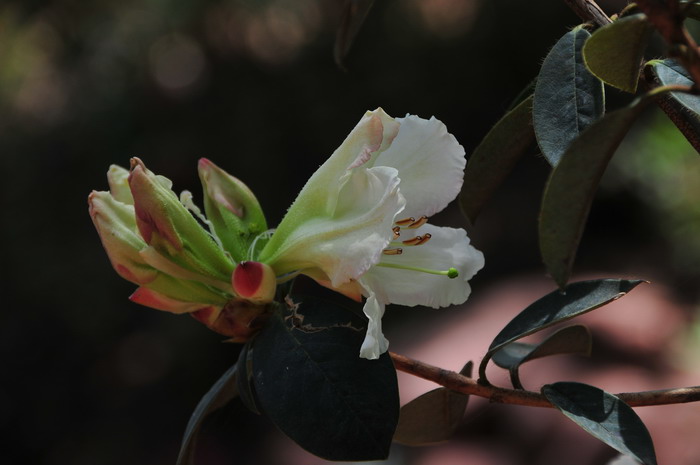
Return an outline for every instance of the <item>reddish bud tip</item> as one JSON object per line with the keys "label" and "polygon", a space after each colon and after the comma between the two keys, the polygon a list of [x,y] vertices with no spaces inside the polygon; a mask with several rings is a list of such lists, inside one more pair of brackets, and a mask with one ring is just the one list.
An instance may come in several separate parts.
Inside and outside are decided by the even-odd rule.
{"label": "reddish bud tip", "polygon": [[260,303],[263,302],[270,302],[274,296],[276,285],[276,279],[273,269],[266,264],[252,261],[243,261],[238,264],[235,269],[232,276],[232,286],[237,295],[248,300]]}

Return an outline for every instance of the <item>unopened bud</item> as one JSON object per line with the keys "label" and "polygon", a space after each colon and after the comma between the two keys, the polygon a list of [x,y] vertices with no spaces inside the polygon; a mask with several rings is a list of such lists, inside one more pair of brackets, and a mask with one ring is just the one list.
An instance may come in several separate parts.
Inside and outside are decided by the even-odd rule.
{"label": "unopened bud", "polygon": [[276,276],[273,269],[269,266],[263,263],[251,261],[243,261],[238,264],[235,269],[232,276],[232,286],[237,295],[242,298],[257,303],[262,303],[271,302],[274,297],[276,286]]}
{"label": "unopened bud", "polygon": [[204,190],[204,206],[207,217],[211,222],[224,247],[231,255],[236,262],[249,258],[249,249],[259,235],[268,229],[263,212],[257,200],[251,190],[242,182],[224,171],[208,159],[202,158],[198,163],[199,174]]}

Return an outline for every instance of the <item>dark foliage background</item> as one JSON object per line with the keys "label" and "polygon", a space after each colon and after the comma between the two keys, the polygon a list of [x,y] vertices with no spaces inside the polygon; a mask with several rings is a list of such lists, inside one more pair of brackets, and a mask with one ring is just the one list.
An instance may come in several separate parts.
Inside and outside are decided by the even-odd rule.
{"label": "dark foliage background", "polygon": [[[140,156],[151,169],[172,179],[177,190],[188,189],[201,197],[195,162],[204,155],[247,183],[257,195],[272,225],[277,223],[309,175],[327,158],[366,110],[381,106],[391,115],[437,116],[470,152],[524,86],[536,75],[543,56],[565,29],[579,22],[562,2],[498,0],[377,0],[349,56],[345,73],[333,63],[332,50],[342,2],[322,0],[156,0],[148,1],[6,0],[0,4],[0,154],[2,218],[3,307],[0,313],[0,349],[4,366],[0,390],[0,420],[5,464],[173,464],[187,418],[201,396],[237,357],[238,346],[222,344],[220,338],[192,320],[135,306],[126,299],[134,286],[119,279],[110,267],[88,215],[86,198],[91,189],[106,190],[106,171],[111,162],[127,166],[130,156]],[[668,226],[665,204],[652,195],[656,172],[626,175],[623,165],[616,173],[627,181],[609,185],[600,195],[580,252],[579,271],[604,269],[666,278],[685,302],[695,302],[697,268],[693,233],[681,244]],[[540,157],[533,156],[524,161],[485,212],[471,236],[487,258],[487,268],[472,282],[476,293],[504,277],[533,272],[542,275],[535,234],[538,203],[548,167]],[[212,420],[203,441],[204,463],[274,464],[275,456],[265,445],[271,426],[235,402]],[[511,434],[497,428],[503,411],[496,409],[472,435],[494,438]],[[397,326],[426,317],[419,310],[389,313],[387,324]],[[664,143],[688,150],[673,132]],[[440,219],[460,222],[455,206]],[[682,227],[697,229],[698,221],[683,220]],[[691,201],[681,207],[694,219]],[[646,124],[655,124],[657,113],[651,113]]]}

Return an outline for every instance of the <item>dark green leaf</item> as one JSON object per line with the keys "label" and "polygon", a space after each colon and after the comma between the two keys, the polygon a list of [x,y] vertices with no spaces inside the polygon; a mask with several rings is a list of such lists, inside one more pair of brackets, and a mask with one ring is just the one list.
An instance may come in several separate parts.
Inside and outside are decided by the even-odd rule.
{"label": "dark green leaf", "polygon": [[549,385],[545,385],[542,390],[543,395],[565,415],[590,434],[622,453],[631,456],[645,465],[657,465],[653,443],[649,433],[642,421],[631,408],[617,397],[598,388],[580,383],[568,382],[560,382]]}
{"label": "dark green leaf", "polygon": [[[648,68],[652,75],[659,85],[683,85],[693,87],[694,83],[689,73],[675,60],[668,59],[666,60],[655,60],[649,63]],[[694,115],[697,119],[700,112],[700,96],[682,92],[673,92],[666,95],[670,98],[675,100],[686,109],[686,111]]]}
{"label": "dark green leaf", "polygon": [[495,338],[481,363],[479,371],[481,379],[485,379],[485,373],[486,365],[495,352],[516,340],[560,322],[567,320],[600,307],[623,296],[642,282],[641,280],[599,279],[600,280],[582,281],[569,284],[564,290],[557,290],[547,295],[528,306],[507,324]]}
{"label": "dark green leaf", "polygon": [[605,105],[603,84],[589,72],[584,63],[581,51],[590,34],[586,30],[579,26],[564,35],[554,46],[545,59],[538,75],[534,93],[533,110],[533,125],[538,144],[544,156],[552,166],[556,166],[562,155],[573,140],[604,113]]}
{"label": "dark green leaf", "polygon": [[554,291],[531,304],[510,321],[496,337],[488,349],[492,353],[509,343],[550,326],[598,308],[623,296],[644,281],[640,280],[608,279],[596,279],[598,280],[580,281],[569,284],[565,289]]}
{"label": "dark green leaf", "polygon": [[259,408],[257,405],[252,384],[252,341],[250,341],[244,345],[239,355],[239,358],[237,363],[238,369],[237,384],[237,388],[243,403],[248,409],[257,414],[261,414]]}
{"label": "dark green leaf", "polygon": [[503,347],[493,354],[493,360],[496,365],[509,370],[513,386],[519,389],[523,388],[519,378],[519,367],[528,361],[553,355],[570,354],[590,355],[592,342],[590,333],[586,327],[581,325],[575,325],[560,329],[538,344],[529,344],[513,342]]}
{"label": "dark green leaf", "polygon": [[238,394],[236,385],[237,367],[235,364],[224,373],[224,374],[211,388],[200,401],[189,420],[183,439],[177,460],[177,465],[193,465],[197,436],[204,420],[209,414],[225,405]]}
{"label": "dark green leaf", "polygon": [[375,0],[345,0],[341,19],[341,23],[338,29],[335,43],[334,56],[336,63],[341,69],[345,69],[344,61],[360,28],[364,22]]}
{"label": "dark green leaf", "polygon": [[464,184],[460,196],[460,204],[465,215],[473,223],[484,204],[488,201],[494,192],[512,170],[517,161],[532,142],[534,135],[532,128],[531,117],[532,95],[509,112],[492,128],[475,150],[469,159],[465,172]]}
{"label": "dark green leaf", "polygon": [[[402,444],[415,446],[432,444],[448,440],[455,430],[460,424],[469,399],[468,395],[457,392],[441,387],[428,392],[413,400],[401,408],[398,425],[393,440]],[[460,373],[465,376],[471,377],[473,364],[469,361]]]}
{"label": "dark green leaf", "polygon": [[604,82],[619,89],[632,93],[636,92],[642,58],[652,29],[643,13],[624,17],[595,31],[583,47],[583,55],[586,64],[592,73]]}
{"label": "dark green leaf", "polygon": [[[700,151],[700,96],[679,92],[675,92],[659,98],[658,103],[696,150]],[[657,86],[668,85],[683,85],[692,86],[693,82],[688,72],[675,60],[669,59],[665,60],[655,60],[648,62],[645,71],[646,78]]]}
{"label": "dark green leaf", "polygon": [[541,253],[546,268],[560,287],[566,285],[570,275],[575,256],[598,184],[613,154],[649,99],[645,99],[610,113],[593,124],[574,141],[550,175],[545,190],[542,202],[539,223],[539,236]]}
{"label": "dark green leaf", "polygon": [[365,321],[352,312],[329,301],[305,295],[294,295],[295,306],[289,303],[273,316],[268,326],[254,339],[252,356],[254,386],[259,406],[281,430],[306,450],[327,460],[373,460],[386,459],[398,419],[399,403],[396,373],[389,355],[385,353],[377,361],[359,358],[359,350],[365,335]]}
{"label": "dark green leaf", "polygon": [[536,344],[513,342],[503,347],[494,353],[492,358],[495,364],[501,368],[508,369],[521,365],[523,359],[527,357],[537,346]]}

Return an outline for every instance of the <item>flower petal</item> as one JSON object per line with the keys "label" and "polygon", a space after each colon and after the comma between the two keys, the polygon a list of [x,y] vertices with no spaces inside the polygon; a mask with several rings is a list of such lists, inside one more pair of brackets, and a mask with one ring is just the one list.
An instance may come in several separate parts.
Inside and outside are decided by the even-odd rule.
{"label": "flower petal", "polygon": [[200,282],[225,293],[233,293],[230,280],[222,281],[204,274],[192,271],[179,265],[160,253],[153,246],[146,246],[138,252],[144,262],[153,268],[165,274],[173,277],[179,280],[187,280],[196,282]]}
{"label": "flower petal", "polygon": [[341,189],[341,179],[348,173],[368,162],[372,155],[386,148],[396,135],[399,125],[380,108],[372,112],[367,112],[341,145],[331,156],[311,177],[302,189],[273,235],[256,260],[267,261],[298,228],[310,221],[334,216]]}
{"label": "flower petal", "polygon": [[134,205],[133,197],[128,183],[129,171],[126,169],[116,165],[110,165],[107,175],[110,188],[110,192],[115,199],[125,204],[130,205]]}
{"label": "flower petal", "polygon": [[303,274],[311,278],[321,285],[325,287],[341,294],[349,298],[358,302],[362,302],[362,288],[358,282],[354,280],[352,280],[337,287],[333,287],[329,278],[323,271],[317,268],[310,268],[304,270]]}
{"label": "flower petal", "polygon": [[406,210],[402,213],[407,217],[430,216],[446,207],[459,193],[463,184],[464,170],[466,163],[464,148],[460,145],[452,134],[448,133],[444,124],[433,117],[429,120],[409,115],[404,118],[396,118],[400,125],[398,133],[389,147],[377,157],[374,166],[389,166],[398,169],[401,182],[400,189],[406,200]]}
{"label": "flower petal", "polygon": [[188,313],[192,313],[212,306],[207,304],[201,303],[181,301],[144,287],[140,287],[128,298],[133,302],[155,309],[169,312],[177,314]]}
{"label": "flower petal", "polygon": [[89,211],[91,217],[112,265],[120,276],[136,284],[144,284],[150,282],[157,276],[158,272],[146,263],[144,259],[140,256],[139,252],[146,244],[136,231],[136,224],[134,218],[134,207],[123,203],[117,200],[108,192],[93,191],[88,197]]}
{"label": "flower petal", "polygon": [[417,235],[431,234],[431,238],[426,244],[404,247],[401,255],[383,255],[381,262],[402,266],[408,266],[440,271],[455,268],[459,271],[458,277],[451,279],[443,275],[434,275],[418,271],[375,266],[362,277],[362,282],[376,294],[382,302],[408,306],[423,305],[435,308],[464,303],[472,292],[468,282],[484,265],[484,258],[482,253],[469,244],[469,240],[464,230],[430,225],[426,224],[417,230]]}
{"label": "flower petal", "polygon": [[398,189],[399,181],[396,170],[388,167],[377,167],[369,169],[358,169],[352,171],[341,188],[335,208],[331,214],[310,219],[296,227],[281,243],[273,242],[277,233],[271,238],[258,260],[266,263],[274,268],[278,276],[295,271],[319,268],[328,276],[333,287],[338,287],[352,279],[356,279],[378,261],[393,235],[391,228],[395,215],[404,207],[404,200]]}
{"label": "flower petal", "polygon": [[389,343],[382,333],[381,320],[385,310],[385,304],[378,299],[374,291],[368,287],[364,287],[368,295],[363,310],[368,319],[368,326],[365,338],[360,349],[360,357],[373,360],[378,359],[380,355],[388,350]]}

